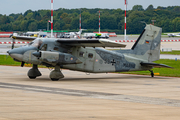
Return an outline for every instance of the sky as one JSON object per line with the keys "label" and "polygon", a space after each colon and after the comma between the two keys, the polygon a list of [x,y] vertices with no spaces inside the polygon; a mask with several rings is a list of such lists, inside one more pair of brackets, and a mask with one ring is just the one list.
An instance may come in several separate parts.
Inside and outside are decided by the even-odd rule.
{"label": "sky", "polygon": [[[36,10],[45,9],[51,9],[51,0],[0,0],[0,14],[5,15],[5,14],[8,15],[12,13],[16,13],[14,14],[20,13],[24,14],[24,12],[30,9],[34,11]],[[65,8],[69,9],[76,8],[102,8],[115,9],[119,8],[124,9],[124,3],[125,0],[54,0],[54,8],[55,10],[59,8]],[[156,9],[159,6],[167,7],[168,6],[180,6],[180,0],[127,0],[128,1],[128,5],[127,9],[130,10],[131,10],[134,5],[142,5],[145,10],[151,3]]]}

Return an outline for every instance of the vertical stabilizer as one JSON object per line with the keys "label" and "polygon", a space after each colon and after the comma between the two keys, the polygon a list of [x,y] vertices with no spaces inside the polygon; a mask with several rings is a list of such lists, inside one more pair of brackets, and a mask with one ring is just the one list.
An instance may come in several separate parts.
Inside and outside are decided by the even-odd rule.
{"label": "vertical stabilizer", "polygon": [[151,25],[147,25],[144,30],[143,32],[138,39],[132,48],[133,52],[136,56],[146,60],[148,60],[148,62],[150,62],[154,61],[159,60],[160,55],[160,51],[161,37],[162,29],[158,27]]}
{"label": "vertical stabilizer", "polygon": [[131,50],[119,51],[117,51],[127,55],[135,57],[139,59],[146,60],[144,61],[150,62],[154,61],[159,60],[160,56],[160,51],[161,37],[162,29],[158,27],[151,25],[147,25],[142,33],[139,37],[135,44],[134,45]]}

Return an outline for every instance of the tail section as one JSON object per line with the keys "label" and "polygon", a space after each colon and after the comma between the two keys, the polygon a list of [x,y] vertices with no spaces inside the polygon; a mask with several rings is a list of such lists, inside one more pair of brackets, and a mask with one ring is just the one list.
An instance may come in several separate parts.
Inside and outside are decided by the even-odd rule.
{"label": "tail section", "polygon": [[150,62],[154,61],[159,60],[160,55],[160,51],[161,37],[162,29],[158,27],[151,25],[147,25],[142,33],[139,37],[135,44],[134,45],[131,50],[125,51],[120,51],[123,53],[140,59],[147,60],[145,61]]}

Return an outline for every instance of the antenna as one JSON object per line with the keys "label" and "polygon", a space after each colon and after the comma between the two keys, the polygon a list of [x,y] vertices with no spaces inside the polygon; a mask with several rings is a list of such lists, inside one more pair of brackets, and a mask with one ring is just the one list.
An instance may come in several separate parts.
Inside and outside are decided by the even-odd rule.
{"label": "antenna", "polygon": [[51,0],[51,39],[53,36],[53,0]]}

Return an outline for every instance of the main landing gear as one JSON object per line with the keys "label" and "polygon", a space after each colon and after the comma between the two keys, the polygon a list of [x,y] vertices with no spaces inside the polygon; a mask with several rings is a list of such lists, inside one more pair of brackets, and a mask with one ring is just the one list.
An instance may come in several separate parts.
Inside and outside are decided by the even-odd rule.
{"label": "main landing gear", "polygon": [[[55,68],[50,74],[50,79],[53,81],[57,81],[62,78],[64,78],[64,76],[60,70],[60,66],[55,66]],[[42,75],[38,69],[38,66],[33,64],[33,67],[29,70],[27,74],[30,79],[37,79],[35,78]]]}
{"label": "main landing gear", "polygon": [[60,70],[60,66],[55,66],[55,68],[50,74],[50,79],[53,81],[57,81],[62,78],[64,78],[64,76]]}
{"label": "main landing gear", "polygon": [[38,66],[33,64],[33,68],[31,68],[28,72],[28,74],[27,74],[30,79],[35,79],[37,77],[42,75],[38,69]]}
{"label": "main landing gear", "polygon": [[151,72],[151,77],[154,77],[154,72],[152,70],[148,70]]}

